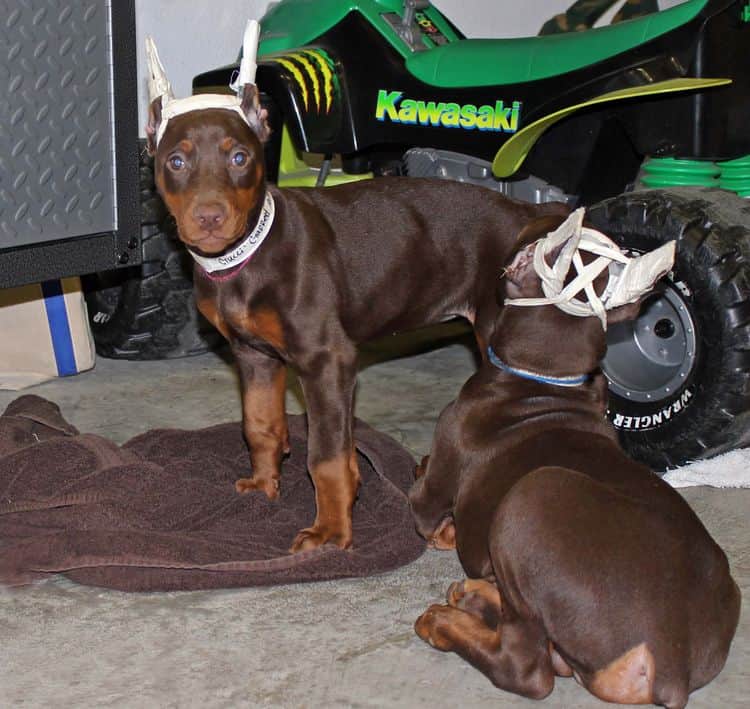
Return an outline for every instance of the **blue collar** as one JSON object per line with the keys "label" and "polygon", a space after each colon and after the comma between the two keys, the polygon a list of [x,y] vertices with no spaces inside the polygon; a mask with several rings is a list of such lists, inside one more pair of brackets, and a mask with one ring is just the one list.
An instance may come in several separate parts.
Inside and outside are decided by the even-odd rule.
{"label": "blue collar", "polygon": [[496,367],[504,371],[532,381],[564,387],[572,387],[579,386],[587,382],[590,379],[588,374],[574,376],[556,377],[548,376],[539,374],[525,370],[515,368],[501,361],[490,345],[487,350],[489,361]]}

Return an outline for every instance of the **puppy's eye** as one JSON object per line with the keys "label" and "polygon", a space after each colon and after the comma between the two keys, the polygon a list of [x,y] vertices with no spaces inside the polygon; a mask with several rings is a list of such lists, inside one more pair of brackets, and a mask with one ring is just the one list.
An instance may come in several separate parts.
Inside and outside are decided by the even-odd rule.
{"label": "puppy's eye", "polygon": [[168,160],[168,164],[170,168],[176,171],[181,169],[185,166],[185,162],[183,158],[177,155],[173,155]]}
{"label": "puppy's eye", "polygon": [[234,166],[241,167],[245,166],[249,162],[249,157],[247,153],[243,151],[236,151],[231,157],[231,161]]}

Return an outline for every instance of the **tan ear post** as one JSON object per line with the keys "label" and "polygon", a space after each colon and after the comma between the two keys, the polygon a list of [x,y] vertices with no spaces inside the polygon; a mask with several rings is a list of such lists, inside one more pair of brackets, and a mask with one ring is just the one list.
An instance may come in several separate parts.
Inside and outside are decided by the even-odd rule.
{"label": "tan ear post", "polygon": [[160,59],[158,53],[153,37],[149,35],[146,38],[147,74],[149,101],[149,105],[158,98],[162,98],[162,107],[165,102],[164,99],[170,100],[174,98],[172,88]]}

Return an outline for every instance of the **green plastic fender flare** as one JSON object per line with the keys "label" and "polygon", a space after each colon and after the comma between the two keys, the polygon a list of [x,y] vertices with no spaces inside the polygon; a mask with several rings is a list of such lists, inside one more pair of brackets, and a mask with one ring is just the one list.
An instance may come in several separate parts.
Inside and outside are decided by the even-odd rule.
{"label": "green plastic fender flare", "polygon": [[492,163],[493,175],[498,178],[507,178],[516,172],[539,137],[552,125],[580,109],[602,103],[653,95],[708,88],[733,83],[730,78],[677,78],[645,85],[612,91],[595,97],[584,102],[566,107],[544,117],[526,126],[511,137],[498,151]]}

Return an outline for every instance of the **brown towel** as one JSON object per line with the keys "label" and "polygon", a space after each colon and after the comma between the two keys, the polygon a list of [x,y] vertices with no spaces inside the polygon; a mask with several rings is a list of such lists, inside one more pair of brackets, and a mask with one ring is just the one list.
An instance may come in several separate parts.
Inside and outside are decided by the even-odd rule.
{"label": "brown towel", "polygon": [[96,435],[80,434],[64,420],[55,404],[35,396],[23,396],[11,403],[0,418],[0,584],[20,585],[59,572],[78,582],[130,591],[181,590],[277,584],[369,575],[388,571],[413,561],[425,550],[424,541],[415,533],[405,494],[412,481],[414,462],[409,453],[389,437],[357,420],[355,430],[362,484],[354,510],[354,548],[344,552],[330,545],[291,556],[287,551],[297,531],[311,524],[315,514],[314,489],[306,468],[306,424],[303,416],[289,416],[291,455],[283,463],[280,499],[271,503],[261,492],[241,496],[234,491],[234,481],[251,473],[249,459],[239,424],[225,424],[195,431],[157,429],[138,436],[121,447]]}

